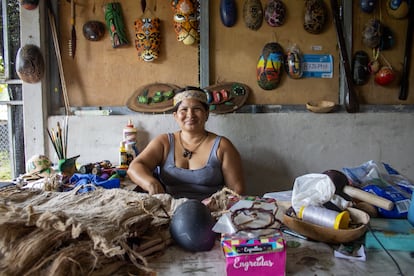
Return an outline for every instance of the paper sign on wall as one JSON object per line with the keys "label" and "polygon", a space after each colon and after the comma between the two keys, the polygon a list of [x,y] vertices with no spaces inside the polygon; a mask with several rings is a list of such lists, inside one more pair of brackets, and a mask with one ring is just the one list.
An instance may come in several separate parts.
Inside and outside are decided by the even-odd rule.
{"label": "paper sign on wall", "polygon": [[303,76],[301,77],[308,78],[333,78],[333,55],[307,54],[303,54]]}

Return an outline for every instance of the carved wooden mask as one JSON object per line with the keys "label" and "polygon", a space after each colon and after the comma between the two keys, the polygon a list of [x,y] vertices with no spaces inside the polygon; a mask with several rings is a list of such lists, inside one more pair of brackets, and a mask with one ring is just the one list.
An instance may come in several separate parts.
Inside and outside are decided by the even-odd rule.
{"label": "carved wooden mask", "polygon": [[195,43],[199,41],[199,34],[198,30],[199,24],[197,16],[197,12],[196,8],[197,2],[196,0],[172,0],[171,3],[174,15],[173,19],[174,23],[174,28],[177,36],[177,40],[182,42],[186,45],[190,45]]}
{"label": "carved wooden mask", "polygon": [[141,18],[136,20],[134,24],[136,37],[135,40],[135,46],[138,52],[138,57],[144,61],[150,62],[158,58],[159,54],[159,50],[161,42],[160,27],[160,19],[156,17],[152,18]]}

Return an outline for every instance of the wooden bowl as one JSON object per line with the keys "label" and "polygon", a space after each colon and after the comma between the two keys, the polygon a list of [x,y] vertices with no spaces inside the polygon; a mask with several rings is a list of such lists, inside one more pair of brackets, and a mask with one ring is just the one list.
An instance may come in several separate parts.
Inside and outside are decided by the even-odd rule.
{"label": "wooden bowl", "polygon": [[370,219],[368,214],[360,210],[353,208],[348,208],[349,213],[351,218],[352,224],[357,224],[358,226],[354,228],[344,229],[335,229],[316,225],[288,215],[285,212],[283,219],[284,224],[290,229],[311,239],[317,241],[335,244],[345,243],[353,241],[359,238],[364,235],[367,229],[367,225]]}
{"label": "wooden bowl", "polygon": [[306,108],[310,111],[314,112],[315,113],[327,113],[332,111],[335,107],[335,103],[330,101],[321,101],[317,102],[309,102],[306,104]]}

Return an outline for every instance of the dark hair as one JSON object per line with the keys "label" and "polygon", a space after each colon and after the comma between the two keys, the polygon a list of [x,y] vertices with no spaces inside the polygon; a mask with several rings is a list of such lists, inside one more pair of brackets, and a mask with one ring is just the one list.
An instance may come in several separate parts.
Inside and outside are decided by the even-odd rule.
{"label": "dark hair", "polygon": [[[174,95],[190,90],[195,90],[200,91],[206,93],[207,93],[207,91],[202,89],[198,87],[192,86],[187,86],[182,88],[181,88],[174,91]],[[209,105],[207,103],[201,102],[202,105],[206,111],[209,111]],[[180,106],[181,102],[180,102],[176,104],[172,110],[174,112],[176,112],[177,111],[179,106]]]}

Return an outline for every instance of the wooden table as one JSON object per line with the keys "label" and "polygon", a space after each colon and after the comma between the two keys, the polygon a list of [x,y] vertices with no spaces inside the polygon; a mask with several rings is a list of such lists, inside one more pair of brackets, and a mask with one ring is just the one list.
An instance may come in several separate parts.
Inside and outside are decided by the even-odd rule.
{"label": "wooden table", "polygon": [[[335,257],[333,248],[325,243],[307,241],[286,235],[285,237],[287,241],[296,241],[299,246],[295,248],[287,248],[287,254],[286,275],[316,275],[320,276],[325,275],[382,275],[386,276],[399,275],[398,269],[390,257],[382,250],[366,249],[366,261],[349,260]],[[215,245],[211,251],[194,253],[186,252],[176,246],[170,246],[161,257],[150,262],[150,266],[157,271],[159,276],[188,275],[209,275],[219,276],[226,275],[225,264],[225,259],[218,241]],[[396,259],[404,275],[413,275],[414,267],[414,253],[410,252],[396,251],[389,251],[392,256]]]}

